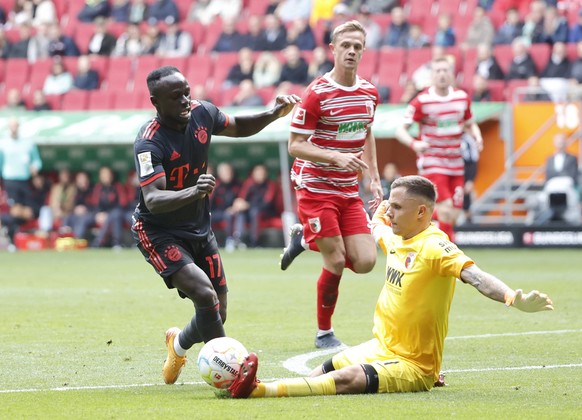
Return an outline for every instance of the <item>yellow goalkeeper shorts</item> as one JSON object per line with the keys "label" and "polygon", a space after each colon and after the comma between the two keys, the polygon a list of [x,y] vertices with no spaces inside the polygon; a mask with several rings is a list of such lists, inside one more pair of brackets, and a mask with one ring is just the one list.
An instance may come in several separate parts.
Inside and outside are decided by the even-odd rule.
{"label": "yellow goalkeeper shorts", "polygon": [[339,353],[332,358],[333,367],[337,370],[349,366],[360,364],[369,364],[377,371],[379,379],[379,384],[378,393],[409,392],[429,391],[434,386],[434,377],[425,375],[417,366],[389,352],[382,347],[376,338],[356,346],[349,348]]}

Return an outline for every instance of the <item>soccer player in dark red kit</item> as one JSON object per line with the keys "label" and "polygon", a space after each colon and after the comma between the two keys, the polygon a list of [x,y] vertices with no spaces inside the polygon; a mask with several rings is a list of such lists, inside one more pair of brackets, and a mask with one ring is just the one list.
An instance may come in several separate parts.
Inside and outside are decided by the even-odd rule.
{"label": "soccer player in dark red kit", "polygon": [[[426,177],[436,185],[438,194],[435,215],[439,226],[454,242],[454,225],[463,208],[464,192],[464,163],[461,146],[463,133],[467,131],[475,140],[480,152],[483,147],[483,139],[478,125],[474,122],[471,110],[471,100],[466,92],[453,87],[453,64],[445,57],[435,59],[431,64],[432,69],[432,85],[419,93],[409,104],[405,112],[404,123],[397,128],[396,135],[399,141],[413,149],[417,155],[417,166],[419,175]],[[419,139],[412,137],[408,130],[414,122],[419,124]]]}
{"label": "soccer player in dark red kit", "polygon": [[296,158],[291,171],[291,178],[295,186],[299,219],[301,223],[291,227],[291,243],[282,256],[281,269],[285,270],[297,255],[307,248],[320,251],[323,259],[323,267],[317,283],[317,314],[318,330],[315,340],[316,347],[320,348],[340,346],[342,342],[335,336],[331,321],[338,297],[339,285],[345,266],[357,273],[368,273],[375,265],[377,250],[369,229],[369,218],[358,192],[358,178],[367,171],[374,198],[369,204],[373,211],[382,200],[382,190],[377,166],[375,141],[371,128],[379,99],[377,88],[356,74],[365,49],[365,30],[358,21],[349,21],[336,27],[332,33],[330,47],[334,57],[334,66],[332,70],[312,82],[303,95],[302,104],[295,109],[290,128],[289,153]]}
{"label": "soccer player in dark red kit", "polygon": [[189,83],[176,67],[166,66],[152,71],[147,78],[150,99],[158,114],[140,129],[134,144],[135,162],[141,188],[140,200],[133,217],[132,233],[142,254],[164,280],[168,288],[176,288],[181,297],[192,299],[196,314],[183,330],[176,327],[166,330],[166,343],[168,355],[163,367],[164,382],[174,384],[186,362],[186,352],[193,344],[226,335],[223,325],[226,319],[227,299],[226,279],[215,237],[211,227],[209,197],[215,186],[215,177],[207,173],[209,149],[213,133],[231,137],[245,137],[255,134],[275,120],[288,114],[300,99],[297,95],[285,95],[277,97],[275,106],[270,110],[256,114],[230,117],[210,103],[191,99]]}

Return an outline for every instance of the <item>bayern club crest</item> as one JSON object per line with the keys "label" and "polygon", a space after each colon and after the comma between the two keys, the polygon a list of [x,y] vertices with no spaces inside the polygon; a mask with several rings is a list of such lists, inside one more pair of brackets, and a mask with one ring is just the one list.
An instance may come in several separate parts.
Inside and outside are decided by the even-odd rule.
{"label": "bayern club crest", "polygon": [[164,253],[164,256],[168,259],[173,262],[179,261],[182,255],[180,250],[177,246],[173,245],[169,245],[166,249]]}
{"label": "bayern club crest", "polygon": [[417,253],[411,252],[407,254],[404,264],[406,269],[410,269],[412,266],[417,255]]}
{"label": "bayern club crest", "polygon": [[196,137],[201,144],[205,144],[207,142],[208,138],[207,128],[205,127],[200,127],[196,130],[195,135]]}
{"label": "bayern club crest", "polygon": [[311,218],[308,220],[310,229],[313,233],[319,233],[321,230],[321,225],[320,218],[318,217],[316,218]]}

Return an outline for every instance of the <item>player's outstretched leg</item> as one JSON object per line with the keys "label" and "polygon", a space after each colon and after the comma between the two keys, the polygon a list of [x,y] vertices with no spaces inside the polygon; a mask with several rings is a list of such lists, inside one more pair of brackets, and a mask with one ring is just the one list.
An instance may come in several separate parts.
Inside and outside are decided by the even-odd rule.
{"label": "player's outstretched leg", "polygon": [[304,249],[301,243],[303,236],[303,226],[298,223],[292,226],[289,233],[290,237],[290,242],[288,247],[284,249],[283,255],[282,253],[280,263],[281,270],[286,270],[296,257],[306,250]]}
{"label": "player's outstretched leg", "polygon": [[254,353],[249,353],[249,354],[242,363],[237,377],[228,389],[229,394],[233,398],[248,398],[259,382],[256,376],[258,368],[258,356]]}
{"label": "player's outstretched leg", "polygon": [[177,338],[180,332],[180,328],[174,327],[166,330],[166,343],[168,355],[164,363],[162,371],[165,384],[174,384],[180,375],[182,369],[185,365],[187,360],[187,356],[178,356],[174,349],[174,342]]}

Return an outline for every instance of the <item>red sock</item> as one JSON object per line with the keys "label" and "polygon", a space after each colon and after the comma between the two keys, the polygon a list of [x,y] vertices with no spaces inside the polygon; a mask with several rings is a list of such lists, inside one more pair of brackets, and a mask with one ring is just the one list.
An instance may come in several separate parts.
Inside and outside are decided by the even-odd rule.
{"label": "red sock", "polygon": [[334,274],[324,268],[323,268],[317,283],[317,310],[318,328],[321,330],[328,330],[332,328],[331,320],[338,297],[341,275]]}
{"label": "red sock", "polygon": [[453,242],[454,242],[454,235],[453,224],[447,223],[440,221],[439,222],[439,228],[449,236],[449,240]]}

